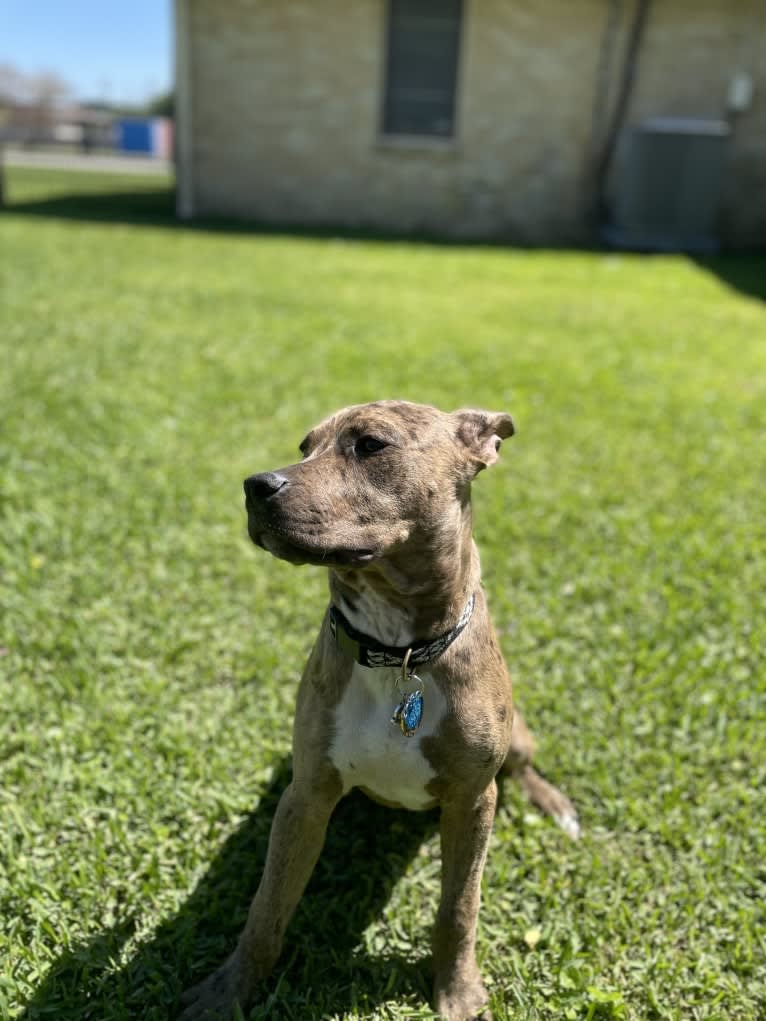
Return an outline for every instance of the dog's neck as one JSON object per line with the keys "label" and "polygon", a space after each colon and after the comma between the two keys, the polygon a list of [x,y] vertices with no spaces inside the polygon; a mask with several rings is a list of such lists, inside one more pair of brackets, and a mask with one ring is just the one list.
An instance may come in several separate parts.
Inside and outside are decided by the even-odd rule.
{"label": "dog's neck", "polygon": [[355,629],[391,646],[402,646],[421,639],[431,639],[451,629],[459,619],[470,597],[479,588],[480,568],[478,552],[471,535],[471,517],[469,506],[456,527],[427,536],[414,535],[398,550],[383,557],[362,569],[330,571],[331,598]]}

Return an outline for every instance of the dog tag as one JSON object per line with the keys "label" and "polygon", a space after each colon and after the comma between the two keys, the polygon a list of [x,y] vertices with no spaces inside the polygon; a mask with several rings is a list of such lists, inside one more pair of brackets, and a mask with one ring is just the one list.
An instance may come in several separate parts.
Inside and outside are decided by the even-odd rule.
{"label": "dog tag", "polygon": [[404,696],[397,706],[391,719],[391,723],[398,725],[402,733],[407,737],[412,736],[421,724],[423,713],[423,698],[422,691],[418,689],[411,693]]}

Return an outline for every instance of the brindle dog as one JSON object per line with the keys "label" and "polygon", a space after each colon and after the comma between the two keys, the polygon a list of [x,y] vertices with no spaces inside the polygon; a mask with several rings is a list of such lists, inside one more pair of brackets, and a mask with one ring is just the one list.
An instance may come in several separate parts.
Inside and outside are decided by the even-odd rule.
{"label": "brindle dog", "polygon": [[[476,410],[445,413],[431,407],[394,400],[345,408],[312,429],[300,445],[303,460],[286,468],[251,476],[245,482],[249,534],[254,543],[288,562],[328,568],[331,601],[299,687],[294,729],[293,776],[275,814],[263,875],[237,948],[221,968],[187,994],[183,1021],[228,1014],[237,1000],[245,1010],[279,956],[285,930],[321,850],[328,820],[339,799],[355,786],[386,804],[418,810],[438,805],[441,811],[442,895],[433,936],[434,1006],[449,1021],[490,1017],[474,951],[482,872],[496,805],[496,776],[503,772],[517,777],[533,801],[575,837],[580,832],[572,803],[532,768],[533,740],[520,714],[512,709],[511,685],[480,584],[479,556],[472,535],[471,484],[477,473],[497,460],[500,442],[515,432],[510,415]],[[417,661],[417,677],[398,664],[408,648]]]}

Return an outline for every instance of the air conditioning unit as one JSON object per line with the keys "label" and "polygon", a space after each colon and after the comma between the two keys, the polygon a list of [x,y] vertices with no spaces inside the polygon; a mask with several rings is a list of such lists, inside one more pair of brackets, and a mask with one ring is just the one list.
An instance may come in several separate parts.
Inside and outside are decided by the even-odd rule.
{"label": "air conditioning unit", "polygon": [[650,251],[681,251],[707,253],[718,249],[716,224],[727,151],[729,127],[725,121],[672,118],[653,118],[629,129],[614,183],[611,221],[602,232],[606,242],[620,248]]}

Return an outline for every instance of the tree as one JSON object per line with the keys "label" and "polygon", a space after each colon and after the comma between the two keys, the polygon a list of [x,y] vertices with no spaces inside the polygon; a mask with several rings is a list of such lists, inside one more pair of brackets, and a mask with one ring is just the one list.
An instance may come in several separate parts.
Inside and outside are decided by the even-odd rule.
{"label": "tree", "polygon": [[175,99],[173,90],[160,94],[149,101],[146,106],[146,113],[153,116],[159,116],[172,118],[174,114]]}
{"label": "tree", "polygon": [[72,100],[72,88],[66,80],[54,71],[47,71],[36,74],[29,74],[21,70],[14,65],[6,62],[0,64],[0,106],[33,106],[47,110],[51,110]]}

